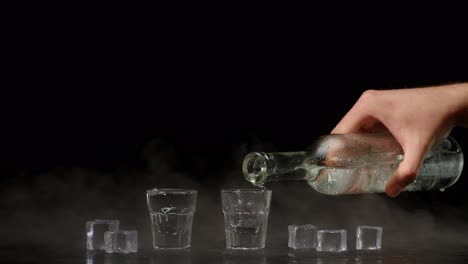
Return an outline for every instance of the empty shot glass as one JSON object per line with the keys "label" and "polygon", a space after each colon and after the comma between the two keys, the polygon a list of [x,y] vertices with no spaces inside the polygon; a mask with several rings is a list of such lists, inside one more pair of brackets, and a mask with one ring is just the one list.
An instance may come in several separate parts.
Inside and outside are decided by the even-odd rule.
{"label": "empty shot glass", "polygon": [[268,217],[272,191],[259,189],[226,189],[221,191],[222,205],[222,210],[224,215],[226,246],[229,249],[260,249],[265,247]]}
{"label": "empty shot glass", "polygon": [[154,249],[182,249],[191,247],[191,236],[193,216],[196,210],[197,194],[197,190],[185,189],[153,189],[147,191],[147,203],[151,219],[153,240],[153,245]]}

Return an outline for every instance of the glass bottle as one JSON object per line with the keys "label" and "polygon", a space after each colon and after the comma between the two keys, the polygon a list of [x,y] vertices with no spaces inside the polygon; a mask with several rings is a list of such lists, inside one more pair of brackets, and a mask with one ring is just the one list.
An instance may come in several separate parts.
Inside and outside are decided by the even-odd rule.
{"label": "glass bottle", "polygon": [[[268,181],[297,180],[306,180],[310,186],[320,193],[331,195],[384,192],[386,184],[404,157],[401,146],[391,134],[385,133],[365,133],[361,134],[332,134],[323,136],[314,141],[312,145],[304,151],[294,152],[278,152],[274,153],[256,152],[249,153],[243,160],[243,171],[245,178],[256,186],[261,186]],[[404,191],[429,190],[438,189],[442,191],[456,182],[461,174],[463,166],[463,152],[453,137],[449,137],[427,153],[415,181],[406,187]]]}

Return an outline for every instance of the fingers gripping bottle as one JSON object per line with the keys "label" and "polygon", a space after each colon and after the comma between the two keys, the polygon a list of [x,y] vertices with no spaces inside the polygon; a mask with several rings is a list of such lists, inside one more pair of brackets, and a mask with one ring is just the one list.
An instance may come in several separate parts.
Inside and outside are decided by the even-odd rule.
{"label": "fingers gripping bottle", "polygon": [[[257,152],[249,153],[243,160],[243,172],[246,179],[255,185],[260,186],[270,181],[295,180],[306,180],[310,186],[320,193],[332,195],[384,192],[385,186],[399,164],[404,158],[404,154],[400,145],[392,135],[387,133],[365,133],[361,134],[335,134],[325,135],[319,138],[308,148],[304,151],[294,152],[279,152],[273,153]],[[437,189],[442,191],[456,182],[461,174],[463,167],[463,152],[453,137],[449,137],[440,144],[432,148],[426,155],[415,181],[406,187],[404,191],[432,190]]]}

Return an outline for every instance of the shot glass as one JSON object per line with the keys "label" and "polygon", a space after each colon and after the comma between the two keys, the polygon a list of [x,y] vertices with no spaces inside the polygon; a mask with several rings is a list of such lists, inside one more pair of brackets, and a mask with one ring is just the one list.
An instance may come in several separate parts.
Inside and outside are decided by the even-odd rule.
{"label": "shot glass", "polygon": [[270,190],[246,189],[226,189],[221,191],[222,205],[222,209],[224,216],[226,243],[226,248],[231,249],[261,249],[265,247],[268,217],[272,191]]}
{"label": "shot glass", "polygon": [[191,247],[191,236],[193,217],[196,209],[197,191],[189,189],[153,189],[147,191],[147,203],[150,215],[152,227],[153,243],[154,249],[182,249]]}

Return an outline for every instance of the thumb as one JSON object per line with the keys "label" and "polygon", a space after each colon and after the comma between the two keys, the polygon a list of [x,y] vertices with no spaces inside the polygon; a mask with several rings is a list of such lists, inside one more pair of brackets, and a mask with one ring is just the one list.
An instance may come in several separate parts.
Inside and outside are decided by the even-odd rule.
{"label": "thumb", "polygon": [[386,186],[385,191],[389,197],[393,197],[397,196],[404,188],[415,180],[425,155],[428,149],[428,147],[413,145],[408,147],[408,149],[404,154],[404,159],[399,165],[397,169],[392,176]]}

